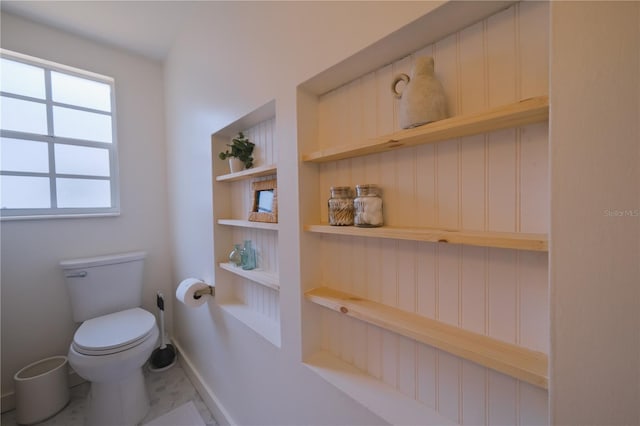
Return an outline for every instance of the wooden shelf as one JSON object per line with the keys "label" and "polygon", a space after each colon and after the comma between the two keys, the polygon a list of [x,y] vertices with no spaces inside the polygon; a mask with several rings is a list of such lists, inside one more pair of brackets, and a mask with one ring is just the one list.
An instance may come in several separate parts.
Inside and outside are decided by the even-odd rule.
{"label": "wooden shelf", "polygon": [[432,408],[404,395],[393,387],[371,376],[327,352],[317,352],[304,360],[304,365],[311,369],[328,382],[344,392],[390,424],[395,425],[414,425],[435,426],[454,425],[458,424],[439,414]]}
{"label": "wooden shelf", "polygon": [[276,231],[278,230],[278,223],[256,222],[246,220],[228,219],[219,219],[218,222],[219,225],[239,227],[243,228],[262,229]]}
{"label": "wooden shelf", "polygon": [[402,130],[391,134],[368,140],[360,144],[333,147],[309,153],[302,156],[304,162],[326,162],[383,152],[399,148],[409,147],[426,144],[508,128],[515,127],[548,120],[549,106],[548,97],[542,96],[523,100],[519,102],[495,108],[479,113],[453,117],[410,129]]}
{"label": "wooden shelf", "polygon": [[220,263],[219,267],[225,270],[242,277],[277,291],[281,290],[277,274],[259,269],[247,270],[242,269],[242,268],[230,263]]}
{"label": "wooden shelf", "polygon": [[546,354],[503,342],[493,338],[472,332],[415,314],[325,287],[309,290],[305,295],[308,300],[319,305],[423,343],[537,386],[548,389],[548,358]]}
{"label": "wooden shelf", "polygon": [[363,228],[352,226],[333,226],[326,224],[318,225],[305,225],[304,230],[309,232],[353,236],[433,242],[500,248],[537,251],[548,251],[547,234],[514,233],[500,232],[465,231],[422,228],[404,228],[383,226],[378,228]]}
{"label": "wooden shelf", "polygon": [[273,164],[271,165],[266,165],[244,170],[239,172],[226,174],[222,175],[216,177],[216,181],[221,182],[230,182],[253,178],[253,177],[257,177],[273,175],[277,173],[277,166]]}

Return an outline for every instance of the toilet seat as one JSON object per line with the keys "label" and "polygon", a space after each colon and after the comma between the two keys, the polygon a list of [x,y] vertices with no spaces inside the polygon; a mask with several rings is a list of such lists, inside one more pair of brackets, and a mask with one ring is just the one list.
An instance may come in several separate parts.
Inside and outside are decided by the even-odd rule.
{"label": "toilet seat", "polygon": [[151,313],[140,308],[133,308],[122,311],[90,319],[84,322],[75,333],[72,346],[80,354],[97,356],[112,354],[130,349],[144,342],[152,333],[155,328],[155,318]]}

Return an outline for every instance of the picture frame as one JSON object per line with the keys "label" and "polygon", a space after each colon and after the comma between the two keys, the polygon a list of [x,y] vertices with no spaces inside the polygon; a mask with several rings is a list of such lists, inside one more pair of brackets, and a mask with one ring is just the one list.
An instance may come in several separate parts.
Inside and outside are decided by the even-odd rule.
{"label": "picture frame", "polygon": [[249,215],[248,221],[275,223],[279,222],[278,221],[277,194],[277,179],[267,179],[269,180],[253,181],[251,187],[252,185],[253,198],[252,209]]}

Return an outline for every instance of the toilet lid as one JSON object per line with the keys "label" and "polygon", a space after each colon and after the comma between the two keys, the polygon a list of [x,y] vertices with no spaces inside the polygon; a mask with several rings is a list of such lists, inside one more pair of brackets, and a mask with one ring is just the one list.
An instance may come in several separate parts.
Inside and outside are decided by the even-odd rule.
{"label": "toilet lid", "polygon": [[89,355],[104,355],[122,351],[138,345],[151,334],[156,325],[154,315],[140,308],[133,308],[126,310],[86,320],[79,328],[74,335],[73,347],[79,352]]}

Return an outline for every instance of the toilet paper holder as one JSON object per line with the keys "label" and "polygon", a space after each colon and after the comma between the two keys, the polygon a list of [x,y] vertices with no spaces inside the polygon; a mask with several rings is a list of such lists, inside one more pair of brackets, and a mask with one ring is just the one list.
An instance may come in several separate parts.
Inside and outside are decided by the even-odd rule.
{"label": "toilet paper holder", "polygon": [[208,299],[202,296],[208,296],[215,297],[215,284],[208,284],[201,279],[197,278],[186,278],[180,282],[176,290],[176,298],[187,306],[192,307],[197,307],[206,303]]}
{"label": "toilet paper holder", "polygon": [[215,287],[208,284],[207,288],[203,289],[196,290],[193,297],[195,299],[200,299],[202,296],[209,295],[213,297],[215,296]]}

